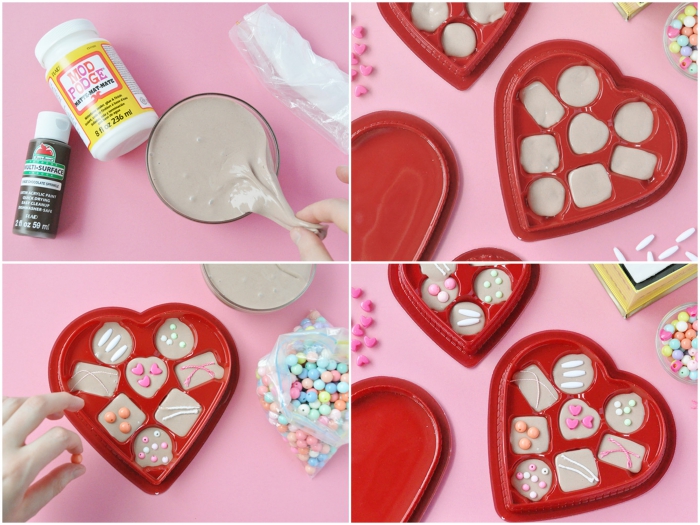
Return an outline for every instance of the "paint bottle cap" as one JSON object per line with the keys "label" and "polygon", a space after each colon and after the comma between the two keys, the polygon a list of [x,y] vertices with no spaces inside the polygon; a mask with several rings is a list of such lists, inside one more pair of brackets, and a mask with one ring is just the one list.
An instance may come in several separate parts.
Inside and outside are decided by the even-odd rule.
{"label": "paint bottle cap", "polygon": [[70,120],[65,114],[56,112],[45,111],[38,114],[34,138],[47,139],[59,141],[67,144],[72,126]]}

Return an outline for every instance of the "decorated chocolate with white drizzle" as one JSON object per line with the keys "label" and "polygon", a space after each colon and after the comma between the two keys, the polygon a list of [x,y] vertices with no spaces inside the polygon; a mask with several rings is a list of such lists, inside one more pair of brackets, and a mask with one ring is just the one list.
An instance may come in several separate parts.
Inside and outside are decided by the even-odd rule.
{"label": "decorated chocolate with white drizzle", "polygon": [[92,364],[84,362],[78,362],[75,367],[72,376],[68,382],[68,387],[70,392],[83,392],[103,397],[111,397],[116,390],[119,379],[119,372],[111,368]]}
{"label": "decorated chocolate with white drizzle", "polygon": [[196,422],[202,411],[202,406],[193,398],[187,394],[177,389],[172,389],[155,412],[155,419],[178,436],[185,436]]}
{"label": "decorated chocolate with white drizzle", "polygon": [[570,354],[557,361],[552,372],[553,379],[557,387],[563,392],[567,394],[578,394],[586,391],[592,384],[594,380],[594,369],[590,358],[584,354]]}
{"label": "decorated chocolate with white drizzle", "polygon": [[450,323],[454,331],[462,335],[474,335],[482,331],[485,325],[485,314],[481,307],[474,303],[468,302],[461,302],[454,305],[450,313]]}
{"label": "decorated chocolate with white drizzle", "polygon": [[594,454],[588,449],[578,449],[559,454],[554,458],[560,488],[564,492],[571,492],[590,488],[596,485],[600,482],[597,464]]}
{"label": "decorated chocolate with white drizzle", "polygon": [[514,374],[512,382],[516,384],[530,406],[536,411],[542,411],[553,405],[559,398],[559,393],[542,371],[538,366],[533,364]]}

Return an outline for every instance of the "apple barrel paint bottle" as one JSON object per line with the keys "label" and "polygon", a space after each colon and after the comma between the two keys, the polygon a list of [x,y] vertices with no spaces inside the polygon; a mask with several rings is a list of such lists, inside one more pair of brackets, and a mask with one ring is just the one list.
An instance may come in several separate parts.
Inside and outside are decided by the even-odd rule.
{"label": "apple barrel paint bottle", "polygon": [[71,149],[68,143],[71,127],[71,122],[65,114],[53,112],[39,112],[34,139],[30,141],[27,153],[13,229],[14,234],[44,238],[55,238],[58,227],[66,175]]}
{"label": "apple barrel paint bottle", "polygon": [[96,28],[89,20],[77,19],[60,24],[45,34],[36,45],[35,54],[38,61],[46,70],[46,81],[76,130],[94,158],[105,161],[113,159],[131,151],[147,140],[152,128],[158,120],[158,116],[110,43],[99,36]]}

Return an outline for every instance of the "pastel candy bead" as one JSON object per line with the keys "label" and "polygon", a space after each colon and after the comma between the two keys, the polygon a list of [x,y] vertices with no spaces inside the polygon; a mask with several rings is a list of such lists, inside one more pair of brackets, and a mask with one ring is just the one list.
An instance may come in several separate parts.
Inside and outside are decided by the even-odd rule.
{"label": "pastel candy bead", "polygon": [[517,472],[516,475],[516,479],[521,480],[523,479],[523,473],[521,472]]}
{"label": "pastel candy bead", "polygon": [[428,288],[429,295],[436,296],[439,294],[440,290],[439,286],[436,284],[431,284]]}
{"label": "pastel candy bead", "polygon": [[449,278],[445,280],[444,284],[446,289],[450,290],[455,289],[457,285],[457,281],[453,278]]}
{"label": "pastel candy bead", "polygon": [[447,303],[449,300],[449,294],[445,291],[440,291],[437,296],[438,301],[442,303]]}
{"label": "pastel candy bead", "polygon": [[691,28],[695,26],[697,22],[694,16],[686,16],[683,20],[683,25],[686,27],[691,27]]}
{"label": "pastel candy bead", "polygon": [[669,341],[669,346],[674,350],[676,350],[680,348],[680,342],[679,340],[674,338]]}
{"label": "pastel candy bead", "polygon": [[698,364],[696,360],[691,359],[686,365],[689,370],[692,371],[698,370]]}
{"label": "pastel candy bead", "polygon": [[668,26],[667,31],[667,35],[669,39],[677,38],[676,37],[680,35],[680,31],[679,29],[672,26]]}
{"label": "pastel candy bead", "polygon": [[673,333],[676,331],[675,326],[674,324],[667,324],[662,328],[668,332]]}
{"label": "pastel candy bead", "polygon": [[671,339],[672,338],[672,334],[671,332],[664,329],[663,328],[660,332],[659,337],[662,341],[667,341]]}
{"label": "pastel candy bead", "polygon": [[675,360],[681,360],[684,354],[684,353],[682,350],[678,349],[679,350],[674,350],[672,353],[672,358]]}
{"label": "pastel candy bead", "polygon": [[539,437],[540,433],[540,431],[535,427],[531,427],[527,429],[527,434],[530,438],[535,439]]}
{"label": "pastel candy bead", "polygon": [[678,372],[679,376],[684,378],[688,377],[690,372],[688,368],[686,366],[682,366]]}
{"label": "pastel candy bead", "polygon": [[530,440],[526,438],[521,438],[518,442],[518,446],[523,450],[528,450],[531,448],[532,444]]}
{"label": "pastel candy bead", "polygon": [[685,349],[686,350],[690,349],[692,346],[692,342],[690,339],[686,338],[685,338],[681,340],[681,348]]}
{"label": "pastel candy bead", "polygon": [[691,380],[696,381],[697,381],[698,377],[698,370],[694,370],[690,372],[689,377]]}
{"label": "pastel candy bead", "polygon": [[679,371],[682,366],[683,366],[681,362],[677,360],[675,360],[670,364],[672,371],[677,372]]}
{"label": "pastel candy bead", "polygon": [[683,57],[679,62],[680,67],[685,70],[689,68],[692,63],[692,62],[689,57]]}
{"label": "pastel candy bead", "polygon": [[694,34],[692,28],[688,27],[683,27],[680,32],[680,34],[690,37],[690,35]]}
{"label": "pastel candy bead", "polygon": [[517,422],[516,422],[514,427],[516,431],[520,433],[524,433],[527,429],[527,424],[523,421],[519,421]]}
{"label": "pastel candy bead", "polygon": [[[698,308],[697,304],[693,306],[689,307],[685,312],[681,312],[681,314],[679,314],[679,319],[681,320],[685,320],[687,321],[692,315],[693,317],[697,316]],[[682,314],[684,314],[688,316],[688,319],[682,318],[681,317]]]}
{"label": "pastel candy bead", "polygon": [[697,14],[697,9],[696,7],[692,5],[687,5],[684,10],[684,14],[688,16],[693,16]]}
{"label": "pastel candy bead", "polygon": [[681,46],[675,41],[674,41],[669,44],[669,51],[674,54],[676,54],[680,52]]}
{"label": "pastel candy bead", "polygon": [[680,29],[685,26],[683,26],[683,22],[677,19],[674,19],[671,23],[671,27],[681,30]]}
{"label": "pastel candy bead", "polygon": [[696,63],[692,63],[688,68],[688,71],[692,74],[697,74],[698,70],[698,67]]}
{"label": "pastel candy bead", "polygon": [[686,46],[687,46],[689,42],[689,38],[685,35],[679,35],[676,41],[681,47]]}
{"label": "pastel candy bead", "polygon": [[686,57],[690,57],[692,51],[691,47],[687,46],[683,46],[680,51],[681,55]]}
{"label": "pastel candy bead", "polygon": [[664,345],[661,350],[662,354],[667,357],[669,357],[672,355],[673,349],[668,345]]}

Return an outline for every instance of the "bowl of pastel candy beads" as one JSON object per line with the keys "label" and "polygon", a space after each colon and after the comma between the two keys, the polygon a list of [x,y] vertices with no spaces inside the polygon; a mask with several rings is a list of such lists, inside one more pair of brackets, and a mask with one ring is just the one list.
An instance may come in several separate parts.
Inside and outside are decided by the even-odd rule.
{"label": "bowl of pastel candy beads", "polygon": [[275,427],[290,450],[302,463],[307,474],[313,476],[328,462],[340,446],[347,444],[349,437],[349,331],[344,328],[334,328],[317,312],[313,312],[290,333],[281,335],[271,353],[258,362],[256,391],[263,409],[267,411],[268,422]]}
{"label": "bowl of pastel candy beads", "polygon": [[663,37],[666,56],[674,67],[687,77],[697,80],[698,68],[697,62],[698,54],[698,7],[697,3],[684,3],[673,10],[666,23]]}
{"label": "bowl of pastel candy beads", "polygon": [[698,342],[697,334],[698,330],[698,322],[697,317],[698,307],[697,303],[688,303],[675,308],[664,316],[658,328],[656,338],[657,355],[666,371],[681,382],[697,385],[698,373],[698,362],[697,358]]}

